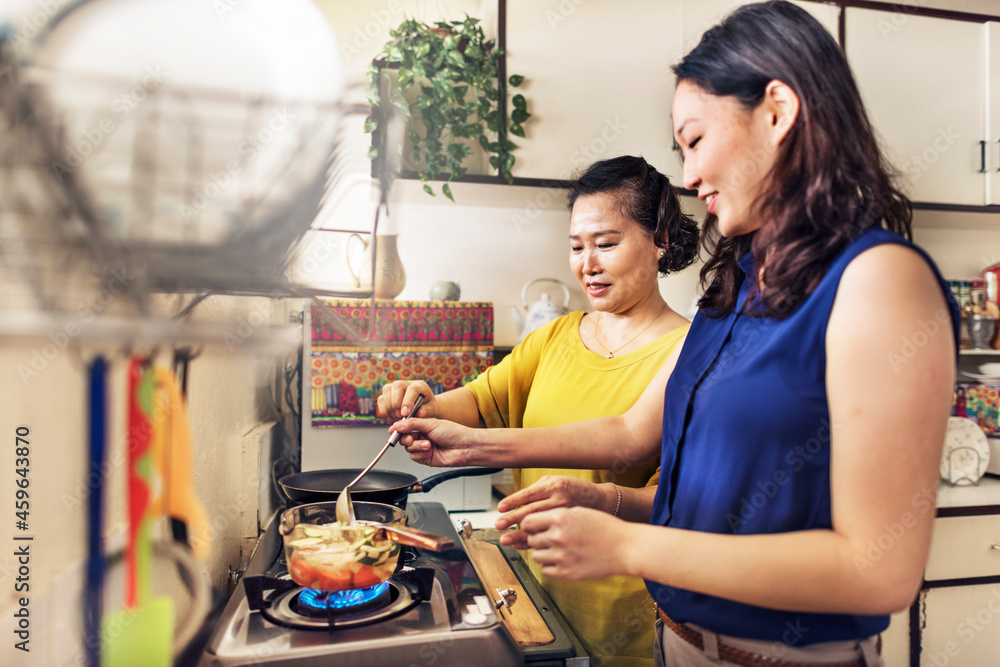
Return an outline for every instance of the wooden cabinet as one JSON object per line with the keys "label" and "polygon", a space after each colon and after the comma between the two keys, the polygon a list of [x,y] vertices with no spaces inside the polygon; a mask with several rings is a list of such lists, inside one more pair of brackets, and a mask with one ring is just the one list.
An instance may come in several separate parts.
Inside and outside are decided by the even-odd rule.
{"label": "wooden cabinet", "polygon": [[[733,0],[621,0],[617,2],[564,3],[509,0],[506,10],[507,71],[527,77],[521,91],[528,99],[533,118],[526,126],[527,138],[519,140],[514,175],[520,178],[564,179],[595,161],[625,154],[641,155],[679,186],[682,170],[674,145],[670,113],[675,80],[671,67],[724,15],[744,2]],[[799,2],[817,17],[835,35],[839,8],[814,2]]]}
{"label": "wooden cabinet", "polygon": [[985,32],[984,24],[849,7],[845,11],[846,52],[873,123],[890,160],[903,177],[904,191],[913,201],[973,205],[986,204],[986,178],[983,171],[981,142],[986,140]]}
{"label": "wooden cabinet", "polygon": [[987,90],[990,91],[987,134],[989,138],[987,154],[987,172],[988,204],[1000,204],[1000,22],[991,22],[986,24],[986,34],[987,50],[989,57],[987,68],[988,77]]}
{"label": "wooden cabinet", "polygon": [[894,615],[889,628],[883,636],[883,651],[887,667],[908,665],[912,667],[975,666],[1000,664],[1000,578],[1000,478],[989,476],[981,480],[978,486],[941,487],[938,496],[938,506],[932,546],[922,589],[917,600],[908,612]]}
{"label": "wooden cabinet", "polygon": [[1000,584],[988,584],[924,590],[921,594],[920,606],[924,608],[920,665],[937,666],[950,665],[982,666],[1000,664],[1000,642],[997,628],[1000,623]]}
{"label": "wooden cabinet", "polygon": [[564,3],[511,0],[507,5],[507,71],[526,76],[522,89],[534,118],[525,126],[527,137],[517,141],[515,177],[565,179],[592,162],[624,154],[640,155],[679,184],[680,164],[673,150],[670,110],[673,94],[672,66],[681,55],[682,3],[657,0],[621,0],[617,2]]}

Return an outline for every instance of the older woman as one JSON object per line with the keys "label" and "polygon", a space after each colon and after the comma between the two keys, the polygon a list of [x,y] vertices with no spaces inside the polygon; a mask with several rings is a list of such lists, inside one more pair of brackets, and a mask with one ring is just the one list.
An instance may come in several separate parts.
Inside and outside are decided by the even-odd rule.
{"label": "older woman", "polygon": [[[625,456],[639,459],[660,452],[662,472],[655,498],[640,490],[627,493],[651,524],[627,523],[584,507],[531,513],[506,540],[527,543],[547,576],[578,580],[624,573],[643,577],[659,608],[657,658],[668,665],[882,665],[877,639],[892,614],[909,606],[919,589],[929,550],[941,449],[953,394],[959,316],[946,284],[928,256],[910,242],[911,205],[892,183],[843,53],[831,36],[805,11],[785,1],[743,6],[709,31],[675,69],[678,81],[673,104],[674,135],[684,157],[684,184],[706,202],[713,248],[702,275],[709,285],[664,393],[654,386],[625,415],[552,428],[477,432],[443,421],[412,419],[394,428],[427,436],[405,442],[414,459],[437,465],[524,462],[601,465]],[[923,331],[920,353],[902,358],[898,346]],[[870,544],[882,542],[890,529],[893,545],[872,558]]]}
{"label": "older woman", "polygon": [[[462,388],[429,398],[418,414],[447,419],[473,427],[533,427],[564,424],[597,416],[621,414],[631,407],[683,341],[689,323],[661,298],[657,275],[679,270],[693,263],[697,245],[697,226],[682,212],[668,179],[639,157],[620,157],[595,163],[570,186],[570,265],[595,311],[568,313],[529,335],[508,357]],[[529,564],[597,664],[630,666],[652,664],[653,634],[647,619],[651,602],[640,578],[615,576],[587,582],[571,582],[548,578],[529,556]],[[602,469],[531,468],[515,470],[516,489],[530,486],[535,509],[563,505],[582,505],[621,515],[621,489],[655,485],[656,460],[635,461],[624,457]],[[394,420],[408,413],[419,392],[431,396],[427,384],[399,382],[386,386],[378,400],[380,413]],[[657,380],[661,393],[666,378]]]}

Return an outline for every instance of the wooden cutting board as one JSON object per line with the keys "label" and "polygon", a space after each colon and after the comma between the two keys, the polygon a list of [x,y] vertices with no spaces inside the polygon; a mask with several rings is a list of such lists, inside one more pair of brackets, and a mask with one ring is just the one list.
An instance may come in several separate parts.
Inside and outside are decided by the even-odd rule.
{"label": "wooden cutting board", "polygon": [[516,591],[517,599],[510,610],[503,608],[497,611],[519,646],[539,646],[548,644],[554,641],[554,637],[508,564],[497,545],[482,541],[466,540],[465,545],[471,559],[482,578],[485,587],[492,600],[496,600],[498,596],[495,589],[510,589]]}

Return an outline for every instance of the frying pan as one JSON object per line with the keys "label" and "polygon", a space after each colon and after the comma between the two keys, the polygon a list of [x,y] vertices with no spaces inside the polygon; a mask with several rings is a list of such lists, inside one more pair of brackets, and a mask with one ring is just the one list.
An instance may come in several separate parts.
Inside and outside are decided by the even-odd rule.
{"label": "frying pan", "polygon": [[[351,497],[355,500],[389,504],[405,509],[409,493],[428,492],[442,482],[461,477],[489,475],[502,471],[502,468],[461,468],[440,473],[422,480],[408,473],[382,470],[371,470],[351,488]],[[278,485],[290,507],[306,503],[335,501],[343,488],[353,480],[362,470],[361,468],[308,471],[286,475],[278,479]]]}

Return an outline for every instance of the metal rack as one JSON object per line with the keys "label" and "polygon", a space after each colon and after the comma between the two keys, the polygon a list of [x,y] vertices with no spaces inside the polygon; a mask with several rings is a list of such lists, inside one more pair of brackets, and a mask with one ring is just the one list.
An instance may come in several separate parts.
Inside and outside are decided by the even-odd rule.
{"label": "metal rack", "polygon": [[[285,297],[372,297],[371,285],[316,285],[298,280],[292,270],[316,234],[370,234],[373,241],[393,174],[384,173],[373,179],[369,159],[358,147],[352,127],[371,112],[369,105],[300,103],[262,98],[246,100],[214,91],[158,86],[147,91],[143,103],[118,119],[77,113],[73,101],[93,110],[108,82],[92,76],[68,75],[25,65],[0,41],[0,337],[44,336],[71,326],[81,329],[80,340],[140,340],[155,343],[217,341],[220,332],[209,325],[185,321],[195,305],[209,295]],[[380,189],[380,202],[370,220],[351,230],[318,225],[317,212],[360,183]],[[230,160],[219,162],[218,152],[240,146]]]}

